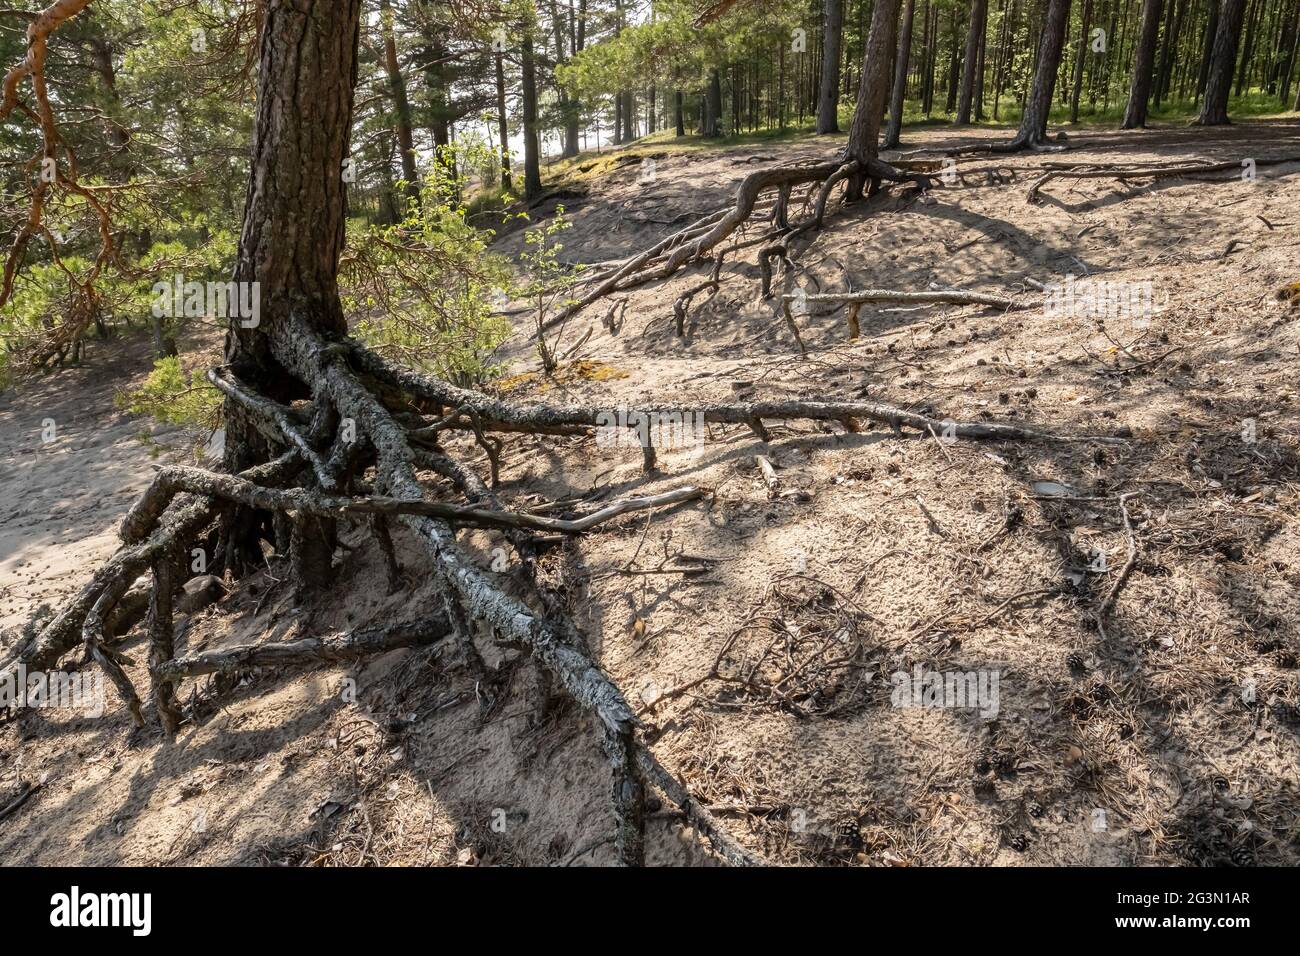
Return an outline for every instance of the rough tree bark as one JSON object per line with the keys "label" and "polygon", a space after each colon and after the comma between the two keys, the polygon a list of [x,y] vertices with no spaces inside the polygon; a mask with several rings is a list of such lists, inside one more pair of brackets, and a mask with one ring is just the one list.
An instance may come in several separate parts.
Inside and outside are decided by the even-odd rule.
{"label": "rough tree bark", "polygon": [[705,96],[705,110],[703,135],[707,137],[722,137],[722,102],[720,72],[716,69],[711,71],[709,82]]}
{"label": "rough tree bark", "polygon": [[1214,37],[1201,112],[1196,122],[1202,125],[1221,125],[1230,123],[1227,108],[1233,80],[1233,72],[1241,29],[1245,11],[1246,0],[1221,0],[1217,29]]}
{"label": "rough tree bark", "polygon": [[1124,129],[1142,128],[1146,125],[1148,103],[1150,99],[1162,5],[1161,0],[1144,0],[1142,11],[1140,33],[1135,52],[1129,97],[1122,125]]}
{"label": "rough tree bark", "polygon": [[855,161],[859,167],[849,175],[846,196],[849,201],[858,197],[869,179],[875,188],[879,183],[879,177],[872,174],[868,167],[878,157],[878,142],[886,92],[889,86],[891,50],[894,46],[899,0],[875,0],[862,69],[862,78],[844,157],[844,162]]}
{"label": "rough tree bark", "polygon": [[531,25],[526,25],[522,42],[522,88],[524,135],[524,194],[526,200],[532,200],[541,194],[542,188],[540,173],[540,147],[538,127],[538,103],[535,61]]}
{"label": "rough tree bark", "polygon": [[1069,19],[1071,0],[1048,0],[1047,12],[1039,44],[1036,70],[1017,136],[1009,143],[994,149],[999,152],[1009,152],[1021,149],[1037,149],[1047,144],[1047,124]]}
{"label": "rough tree bark", "polygon": [[823,134],[838,133],[838,112],[841,48],[843,32],[843,0],[825,0],[824,9],[823,52],[817,115],[817,133]]}
{"label": "rough tree bark", "polygon": [[965,47],[963,71],[961,79],[956,121],[960,125],[970,124],[971,118],[980,46],[984,35],[986,23],[988,0],[971,0],[970,21]]}
{"label": "rough tree bark", "polygon": [[[256,326],[232,319],[226,339],[226,362],[235,375],[278,403],[308,397],[310,390],[281,366],[274,353],[273,338],[284,333],[294,313],[328,335],[346,335],[347,328],[337,288],[337,264],[345,242],[345,163],[348,159],[349,122],[352,109],[361,0],[337,0],[332,5],[268,3],[260,44],[259,87],[243,226],[233,281],[256,285],[260,308]],[[266,441],[237,404],[227,400],[224,466],[234,474],[271,458]],[[235,574],[262,565],[258,520],[242,510],[234,512],[226,526],[227,569]],[[333,544],[327,523],[317,522],[300,536],[300,566],[311,570],[314,584],[327,584]]]}

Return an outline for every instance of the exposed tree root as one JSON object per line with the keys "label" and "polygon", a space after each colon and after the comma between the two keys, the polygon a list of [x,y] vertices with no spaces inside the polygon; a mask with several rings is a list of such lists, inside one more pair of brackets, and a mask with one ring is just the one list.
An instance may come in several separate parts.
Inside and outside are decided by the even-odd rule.
{"label": "exposed tree root", "polygon": [[[845,422],[863,419],[878,422],[897,430],[905,425],[926,434],[932,428],[939,432],[948,426],[957,437],[974,439],[1120,442],[1121,439],[1090,435],[1070,436],[1003,424],[941,420],[882,403],[782,400],[733,404],[721,403],[671,404],[657,405],[654,410],[663,415],[698,415],[706,422],[752,426],[765,420],[812,420]],[[361,346],[354,346],[351,352],[352,361],[363,374],[435,404],[475,408],[491,426],[509,425],[516,430],[542,432],[555,427],[600,426],[609,409],[586,406],[517,405],[457,387],[392,364]],[[635,427],[635,416],[630,412],[626,418],[629,428]]]}
{"label": "exposed tree root", "polygon": [[[785,242],[810,229],[822,226],[831,194],[837,185],[847,181],[850,185],[844,201],[854,201],[853,182],[869,181],[873,194],[881,181],[912,184],[922,189],[932,188],[934,181],[922,172],[898,168],[873,157],[860,159],[846,156],[829,161],[775,166],[751,172],[739,184],[732,206],[709,214],[627,261],[583,296],[542,323],[543,332],[555,328],[607,295],[670,277],[688,265],[705,260],[723,242],[765,210],[759,202],[761,194],[774,189],[777,197],[767,216],[776,227],[755,242],[767,242],[775,238]],[[793,227],[789,221],[789,204],[795,187],[809,184],[818,191],[812,213],[806,221]],[[685,294],[685,306],[679,298],[675,312],[679,329],[684,325],[684,312],[694,294],[716,285],[717,267],[711,280]],[[769,295],[770,280],[765,283],[764,295]]]}
{"label": "exposed tree root", "polygon": [[1214,163],[1184,164],[1157,166],[1133,166],[1129,165],[1059,168],[1050,169],[1032,183],[1026,195],[1027,202],[1035,202],[1040,199],[1039,192],[1052,179],[1092,179],[1109,178],[1123,181],[1144,179],[1155,180],[1178,178],[1197,178],[1230,172],[1235,175],[1227,179],[1216,179],[1212,181],[1232,181],[1240,178],[1248,168],[1267,167],[1300,162],[1300,156],[1257,158]]}
{"label": "exposed tree root", "polygon": [[[211,376],[228,398],[228,414],[246,418],[277,458],[233,476],[180,467],[164,468],[121,523],[123,549],[100,568],[79,595],[29,643],[0,663],[4,668],[21,661],[31,670],[51,668],[80,641],[114,682],[136,721],[143,722],[142,704],[121,665],[130,661],[110,646],[108,625],[128,602],[137,617],[143,592],[148,594],[147,638],[152,703],[167,734],[174,733],[182,720],[174,685],[184,677],[250,666],[350,660],[456,633],[468,642],[468,622],[476,622],[501,644],[525,650],[548,677],[552,687],[598,717],[611,770],[611,802],[619,860],[632,866],[644,862],[645,788],[657,786],[728,863],[762,862],[737,844],[659,763],[639,737],[641,725],[619,688],[593,659],[584,638],[537,587],[532,569],[538,543],[531,532],[579,534],[623,513],[689,501],[706,493],[693,487],[615,502],[582,517],[569,519],[507,511],[475,471],[435,445],[442,430],[467,426],[492,457],[485,430],[572,434],[609,426],[609,410],[582,406],[518,406],[392,365],[354,342],[329,340],[311,323],[295,316],[267,332],[272,352],[287,374],[312,387],[310,403],[290,408],[260,395],[223,370]],[[333,524],[343,519],[400,521],[413,533],[446,586],[445,606],[410,624],[280,644],[257,645],[176,657],[170,598],[186,580],[186,557],[193,542],[205,539],[217,554],[234,548],[238,532],[271,537],[299,580],[322,570],[320,554],[299,554],[333,540]],[[705,422],[744,425],[766,439],[764,420],[836,420],[855,432],[859,419],[976,439],[1013,440],[1108,440],[1049,434],[1003,424],[951,423],[875,402],[771,401],[670,407],[658,411],[703,417]],[[470,559],[456,539],[456,526],[501,527],[518,553],[543,612],[508,594]],[[421,467],[447,478],[469,503],[428,500],[416,475]],[[404,412],[413,402],[437,412],[435,421]],[[647,463],[653,465],[655,451],[643,440]],[[325,545],[323,570],[328,571],[332,544]],[[149,588],[136,584],[143,574],[153,575]],[[373,483],[360,482],[372,467]]]}
{"label": "exposed tree root", "polygon": [[153,482],[129,512],[123,526],[123,537],[129,544],[140,540],[152,527],[175,495],[183,491],[231,501],[250,508],[329,517],[351,514],[384,515],[420,515],[474,527],[515,528],[567,534],[579,534],[615,517],[638,510],[676,504],[704,496],[708,491],[690,486],[653,496],[620,500],[580,519],[568,520],[423,500],[414,501],[377,495],[356,497],[328,496],[300,488],[288,490],[266,488],[238,478],[181,466],[160,469]]}
{"label": "exposed tree root", "polygon": [[686,318],[691,304],[695,296],[704,291],[716,292],[720,284],[720,274],[723,263],[723,256],[719,255],[716,259],[709,279],[683,293],[674,303],[675,334],[679,337],[684,337],[686,332]]}
{"label": "exposed tree root", "polygon": [[1041,307],[1042,301],[1022,302],[1000,295],[959,290],[945,290],[910,292],[887,290],[860,290],[841,293],[826,293],[809,295],[787,294],[783,297],[784,307],[790,322],[794,321],[790,313],[791,303],[798,301],[811,306],[824,304],[847,305],[846,321],[850,339],[857,339],[861,333],[858,315],[862,305],[868,303],[933,304],[977,304],[1005,310]]}
{"label": "exposed tree root", "polygon": [[[83,626],[100,598],[106,593],[114,595],[112,603],[121,600],[135,580],[151,568],[156,561],[198,537],[217,516],[217,504],[209,499],[181,495],[168,508],[157,528],[146,540],[120,551],[96,571],[91,580],[82,590],[29,644],[19,645],[0,661],[0,668],[7,668],[20,659],[32,670],[46,670],[52,668],[61,656],[75,647],[82,635]],[[285,479],[301,465],[296,453],[290,453],[275,461],[243,473],[242,477],[269,485]],[[99,613],[105,620],[112,607],[104,607]]]}
{"label": "exposed tree root", "polygon": [[153,672],[160,681],[170,684],[189,677],[217,673],[230,673],[250,667],[274,667],[349,662],[400,648],[430,645],[448,636],[452,629],[447,619],[435,617],[412,623],[360,629],[351,633],[272,644],[241,645],[225,649],[172,658],[156,667]]}
{"label": "exposed tree root", "polygon": [[1007,155],[1024,152],[1041,153],[1059,153],[1075,148],[1063,142],[1054,142],[1045,135],[1029,137],[1019,135],[1010,141],[997,143],[978,144],[946,150],[945,155],[952,157],[967,155]]}

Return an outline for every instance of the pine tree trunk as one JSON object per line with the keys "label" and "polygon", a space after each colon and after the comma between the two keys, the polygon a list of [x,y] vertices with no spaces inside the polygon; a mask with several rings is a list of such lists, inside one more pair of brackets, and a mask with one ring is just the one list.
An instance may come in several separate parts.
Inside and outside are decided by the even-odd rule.
{"label": "pine tree trunk", "polygon": [[406,92],[406,84],[400,68],[396,47],[391,0],[380,0],[381,20],[384,43],[384,61],[395,112],[395,130],[407,197],[419,204],[419,184],[415,161],[411,114]]}
{"label": "pine tree trunk", "polygon": [[925,35],[923,39],[923,55],[922,100],[921,109],[928,119],[932,111],[934,84],[934,73],[937,57],[937,32],[938,12],[937,7],[932,9],[929,0],[927,0],[927,8],[925,12]]}
{"label": "pine tree trunk", "polygon": [[[565,159],[578,155],[578,131],[575,113],[577,105],[570,90],[560,87],[557,83],[558,107],[564,121],[564,131],[562,155]],[[564,20],[560,13],[556,0],[551,0],[550,6],[556,53],[556,66],[567,63]]]}
{"label": "pine tree trunk", "polygon": [[980,48],[984,33],[987,14],[987,0],[971,0],[970,19],[965,47],[956,123],[963,125],[970,123]]}
{"label": "pine tree trunk", "polygon": [[[863,163],[877,158],[879,135],[885,100],[890,81],[890,51],[894,48],[899,0],[875,0],[866,47],[858,95],[844,155],[845,160],[856,160]],[[869,177],[864,170],[851,177],[847,184],[846,198],[855,198],[861,195]]]}
{"label": "pine tree trunk", "polygon": [[512,187],[510,165],[508,131],[508,123],[506,111],[506,98],[503,59],[503,53],[497,51],[494,57],[495,63],[496,105],[501,167],[500,179],[502,190],[509,191]]}
{"label": "pine tree trunk", "polygon": [[817,132],[821,134],[838,133],[838,117],[841,49],[843,31],[843,0],[825,0],[824,9],[823,54],[817,113]]}
{"label": "pine tree trunk", "polygon": [[705,98],[705,112],[704,135],[708,137],[718,137],[722,135],[721,124],[722,107],[721,84],[719,70],[711,70],[709,83]]}
{"label": "pine tree trunk", "polygon": [[1223,125],[1229,123],[1227,105],[1231,90],[1236,53],[1245,12],[1245,0],[1221,0],[1219,17],[1211,54],[1202,109],[1197,122],[1203,125]]}
{"label": "pine tree trunk", "polygon": [[[258,88],[243,225],[233,278],[236,283],[255,283],[258,307],[256,324],[245,318],[231,319],[225,347],[226,360],[233,374],[274,400],[288,402],[309,395],[309,387],[290,376],[275,359],[272,345],[286,336],[292,314],[332,338],[348,331],[337,288],[337,265],[345,244],[346,171],[355,79],[361,0],[334,0],[329,4],[309,4],[301,9],[282,0],[266,4],[259,51]],[[227,402],[224,465],[232,474],[269,459],[269,448],[233,402]],[[257,531],[262,522],[247,513],[236,515],[227,528],[231,573],[263,565]],[[332,552],[332,543],[318,538],[313,549],[316,554]],[[323,585],[329,573],[326,565],[319,580]]]}
{"label": "pine tree trunk", "polygon": [[1154,98],[1155,109],[1159,109],[1161,104],[1169,95],[1172,89],[1176,61],[1188,4],[1188,0],[1174,0],[1171,10],[1171,18],[1167,23],[1170,31],[1163,46],[1161,63],[1157,76]]}
{"label": "pine tree trunk", "polygon": [[1028,95],[1019,131],[1011,145],[1016,148],[1023,146],[1036,147],[1044,144],[1054,88],[1062,54],[1065,33],[1069,20],[1071,0],[1049,0],[1044,26],[1041,34],[1033,83]]}
{"label": "pine tree trunk", "polygon": [[1221,0],[1208,0],[1208,19],[1204,38],[1201,62],[1196,93],[1198,98],[1204,96],[1209,74],[1221,5]]}
{"label": "pine tree trunk", "polygon": [[1244,91],[1247,77],[1247,68],[1253,52],[1255,29],[1259,14],[1260,5],[1259,0],[1247,1],[1247,15],[1245,21],[1245,35],[1238,66],[1236,84],[1236,96],[1240,97]]}
{"label": "pine tree trunk", "polygon": [[957,106],[958,87],[961,70],[961,65],[958,54],[959,44],[959,33],[957,12],[955,8],[950,11],[949,24],[949,61],[946,94],[945,113],[954,113]]}
{"label": "pine tree trunk", "polygon": [[1290,35],[1289,51],[1283,63],[1281,70],[1281,87],[1279,97],[1284,108],[1288,99],[1292,80],[1292,74],[1300,42],[1300,0],[1296,0],[1294,13],[1290,28]]}
{"label": "pine tree trunk", "polygon": [[907,82],[907,76],[914,17],[915,0],[906,0],[902,29],[895,60],[894,80],[891,95],[889,123],[882,148],[889,149],[898,148],[900,140],[903,109]]}
{"label": "pine tree trunk", "polygon": [[536,81],[536,70],[531,27],[526,27],[522,44],[522,81],[524,137],[524,194],[526,200],[534,199],[542,193],[540,173],[540,145],[537,125],[538,117],[537,113],[538,105]]}
{"label": "pine tree trunk", "polygon": [[1078,123],[1079,107],[1086,56],[1090,46],[1089,34],[1092,0],[1084,0],[1084,5],[1082,13],[1081,34],[1075,63],[1071,97],[1070,124]]}
{"label": "pine tree trunk", "polygon": [[1125,129],[1144,128],[1146,123],[1148,101],[1150,96],[1161,12],[1161,0],[1143,0],[1140,34],[1136,48],[1129,97],[1122,126]]}

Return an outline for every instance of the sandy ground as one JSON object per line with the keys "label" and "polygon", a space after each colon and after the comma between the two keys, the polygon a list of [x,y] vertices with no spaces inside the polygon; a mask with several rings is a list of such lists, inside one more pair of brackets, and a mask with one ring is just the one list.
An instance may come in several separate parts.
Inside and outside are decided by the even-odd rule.
{"label": "sandy ground", "polygon": [[[1068,276],[1151,285],[1159,309],[1149,322],[959,306],[863,309],[861,338],[848,341],[841,312],[800,316],[802,355],[772,302],[761,299],[753,248],[726,255],[718,293],[696,297],[683,340],[672,335],[672,301],[707,276],[707,266],[630,293],[615,335],[601,327],[602,303],[563,330],[564,349],[585,340],[557,380],[516,379],[510,396],[634,406],[759,398],[870,398],[957,419],[1023,423],[1066,436],[1124,436],[1125,442],[952,442],[804,423],[771,423],[768,444],[745,429],[712,427],[701,445],[661,452],[657,473],[643,475],[639,452],[580,439],[509,438],[499,491],[517,509],[580,496],[590,502],[692,484],[711,488],[709,500],[619,520],[546,555],[543,576],[647,722],[653,750],[746,844],[775,862],[842,865],[1017,864],[1296,864],[1300,801],[1296,375],[1300,320],[1274,293],[1298,277],[1300,178],[1262,167],[1253,183],[1054,181],[1040,206],[1024,200],[1045,161],[1145,162],[1300,155],[1300,120],[1233,126],[1080,136],[1068,154],[962,159],[965,181],[920,198],[891,192],[837,214],[796,248],[786,290],[971,288],[1029,298]],[[104,719],[48,712],[0,730],[0,805],[38,780],[41,788],[0,823],[0,860],[76,863],[609,863],[608,775],[589,718],[546,706],[533,668],[482,643],[487,671],[448,648],[392,654],[363,666],[185,684],[194,719],[169,747],[154,726],[135,732],[112,698]],[[150,453],[111,404],[108,370],[127,356],[94,351],[81,389],[56,379],[0,403],[1,609],[9,626],[77,584],[112,547],[115,522],[149,476]],[[834,144],[808,140],[779,146],[659,155],[651,183],[631,163],[566,198],[566,257],[596,264],[634,252],[717,205],[757,154],[786,160],[825,157]],[[401,540],[409,590],[389,595],[369,542],[353,533],[338,557],[329,600],[301,608],[271,568],[182,627],[187,649],[319,633],[439,606],[436,589]],[[997,707],[898,707],[893,675],[917,671],[998,677]],[[648,825],[650,862],[708,864],[711,855],[665,810]],[[938,150],[989,134],[931,130],[910,135],[906,149]],[[465,536],[489,567],[501,540],[479,531]],[[54,445],[40,444],[41,418],[69,421]],[[533,366],[524,337],[512,345],[517,374]],[[756,455],[775,465],[776,492],[763,481]],[[1102,630],[1094,619],[1122,576]],[[154,435],[179,455],[188,439]]]}

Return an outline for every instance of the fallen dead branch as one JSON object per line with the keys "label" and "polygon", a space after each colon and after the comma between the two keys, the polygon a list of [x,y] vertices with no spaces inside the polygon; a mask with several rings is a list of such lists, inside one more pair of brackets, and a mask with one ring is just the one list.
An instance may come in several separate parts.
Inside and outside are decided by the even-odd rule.
{"label": "fallen dead branch", "polygon": [[1106,618],[1114,606],[1123,587],[1131,573],[1136,563],[1138,551],[1130,514],[1127,505],[1128,499],[1134,497],[1136,493],[1126,493],[1119,496],[1118,502],[1127,539],[1127,558],[1105,599],[1095,615],[1098,628],[1104,632],[1104,625]]}
{"label": "fallen dead branch", "polygon": [[2,821],[16,812],[41,788],[41,784],[39,783],[25,785],[18,794],[4,807],[0,811],[0,821]]}
{"label": "fallen dead branch", "polygon": [[154,673],[161,680],[172,684],[188,677],[217,673],[229,673],[252,667],[273,667],[348,662],[401,648],[430,645],[448,636],[452,629],[446,619],[430,618],[419,622],[361,629],[350,633],[278,643],[243,645],[174,658],[157,666]]}
{"label": "fallen dead branch", "polygon": [[869,303],[912,304],[920,305],[939,304],[978,304],[1006,311],[1041,307],[1042,301],[1022,301],[994,294],[960,290],[938,290],[910,292],[892,290],[871,289],[840,293],[792,293],[783,296],[783,306],[789,321],[793,321],[791,303],[805,304],[809,307],[820,305],[847,305],[846,322],[851,340],[860,336],[859,312],[862,305]]}

